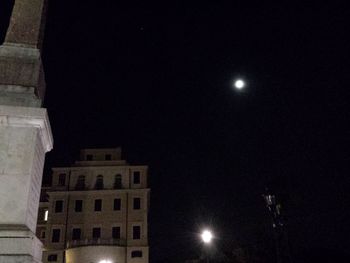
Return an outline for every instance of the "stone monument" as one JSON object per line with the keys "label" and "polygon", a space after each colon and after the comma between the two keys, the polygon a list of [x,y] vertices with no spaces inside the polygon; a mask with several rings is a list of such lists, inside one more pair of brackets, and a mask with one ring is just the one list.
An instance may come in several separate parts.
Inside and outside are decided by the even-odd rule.
{"label": "stone monument", "polygon": [[53,146],[52,135],[46,109],[41,108],[45,91],[45,79],[41,57],[41,46],[45,22],[46,0],[15,0],[11,17],[4,44],[0,48],[0,263],[34,263],[41,262],[42,244],[35,235],[36,226],[45,153],[51,150]]}

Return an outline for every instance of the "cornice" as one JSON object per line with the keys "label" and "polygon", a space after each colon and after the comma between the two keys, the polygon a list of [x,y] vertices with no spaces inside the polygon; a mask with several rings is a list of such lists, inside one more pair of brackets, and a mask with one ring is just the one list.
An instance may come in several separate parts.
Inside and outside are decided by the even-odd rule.
{"label": "cornice", "polygon": [[53,138],[51,128],[48,117],[47,110],[44,108],[20,107],[12,106],[8,106],[0,105],[0,126],[23,127],[33,127],[38,128],[43,148],[46,152],[50,151],[53,147]]}

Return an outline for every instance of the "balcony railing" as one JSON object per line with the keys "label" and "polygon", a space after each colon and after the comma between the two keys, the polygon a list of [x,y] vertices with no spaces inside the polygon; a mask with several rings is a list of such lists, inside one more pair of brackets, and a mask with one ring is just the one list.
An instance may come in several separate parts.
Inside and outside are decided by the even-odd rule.
{"label": "balcony railing", "polygon": [[71,240],[67,242],[67,248],[71,248],[85,246],[97,245],[114,246],[125,246],[126,244],[126,240],[122,239],[112,239],[114,238],[108,239],[102,239],[98,238],[100,239],[85,239],[75,240]]}

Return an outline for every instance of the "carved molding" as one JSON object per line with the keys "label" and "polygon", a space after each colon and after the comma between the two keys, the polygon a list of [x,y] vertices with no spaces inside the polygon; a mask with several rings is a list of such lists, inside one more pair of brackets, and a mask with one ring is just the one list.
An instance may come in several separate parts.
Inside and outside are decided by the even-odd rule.
{"label": "carved molding", "polygon": [[0,126],[23,127],[34,127],[38,128],[43,148],[45,152],[50,151],[53,147],[53,138],[51,128],[48,117],[47,110],[43,108],[16,107],[12,106],[6,106],[0,105]]}

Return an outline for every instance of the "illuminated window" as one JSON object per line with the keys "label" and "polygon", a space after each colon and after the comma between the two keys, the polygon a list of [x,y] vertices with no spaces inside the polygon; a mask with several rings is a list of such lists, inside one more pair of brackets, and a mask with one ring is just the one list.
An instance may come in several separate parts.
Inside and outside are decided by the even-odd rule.
{"label": "illuminated window", "polygon": [[48,221],[48,211],[47,208],[44,212],[44,221]]}

